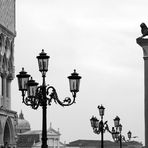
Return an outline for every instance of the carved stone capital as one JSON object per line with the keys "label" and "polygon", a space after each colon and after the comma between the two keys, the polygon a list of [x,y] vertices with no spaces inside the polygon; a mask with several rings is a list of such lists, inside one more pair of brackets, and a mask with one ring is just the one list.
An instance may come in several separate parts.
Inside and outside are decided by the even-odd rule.
{"label": "carved stone capital", "polygon": [[14,73],[9,73],[7,77],[7,79],[12,80],[14,79]]}
{"label": "carved stone capital", "polygon": [[141,46],[143,50],[143,53],[144,57],[143,55],[144,60],[148,60],[148,39],[146,38],[142,38],[140,37],[136,39],[137,44]]}

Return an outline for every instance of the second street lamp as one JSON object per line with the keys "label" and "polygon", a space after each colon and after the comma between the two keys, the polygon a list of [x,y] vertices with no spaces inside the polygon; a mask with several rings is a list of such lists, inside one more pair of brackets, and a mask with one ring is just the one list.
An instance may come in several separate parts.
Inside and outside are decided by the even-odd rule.
{"label": "second street lamp", "polygon": [[120,148],[122,148],[122,142],[128,142],[132,139],[130,138],[135,138],[138,136],[133,137],[131,136],[132,134],[130,130],[127,134],[128,140],[127,140],[124,138],[126,137],[121,134],[122,130],[122,125],[120,123],[120,119],[117,115],[114,120],[113,118],[114,122],[114,127],[112,127],[112,130],[109,130],[109,127],[107,127],[107,131],[112,134],[112,137],[115,142],[119,142],[120,144]]}
{"label": "second street lamp", "polygon": [[108,130],[112,135],[113,140],[116,142],[118,142],[118,140],[120,144],[120,148],[122,148],[122,143],[123,137],[121,133],[122,131],[122,125],[120,123],[120,119],[117,115],[114,120],[113,118],[114,122],[114,127],[112,127],[112,131],[109,131],[109,128]]}
{"label": "second street lamp", "polygon": [[19,90],[22,92],[22,98],[23,98],[22,102],[27,105],[32,107],[33,109],[37,109],[40,105],[42,108],[42,112],[43,116],[42,123],[42,148],[46,148],[48,147],[47,142],[47,137],[46,112],[47,104],[50,105],[51,105],[52,100],[62,106],[69,106],[75,103],[76,94],[79,90],[80,80],[81,78],[75,70],[74,71],[71,75],[72,76],[68,76],[70,88],[70,90],[72,94],[73,99],[72,99],[69,97],[67,97],[62,101],[59,100],[56,90],[53,86],[47,85],[46,85],[45,81],[46,73],[48,70],[48,63],[49,57],[42,49],[42,52],[37,56],[39,68],[39,70],[42,74],[42,85],[38,86],[38,83],[33,80],[28,73],[24,71],[24,68],[22,68],[22,71],[17,75],[18,81]]}
{"label": "second street lamp", "polygon": [[103,118],[105,109],[102,105],[100,106],[98,106],[100,117],[101,115],[101,119],[100,123],[99,121],[96,117],[92,116],[91,120],[90,118],[91,125],[95,134],[100,134],[101,132],[101,148],[104,148],[104,139],[103,135],[105,131],[106,130],[108,125],[107,126],[107,121],[105,122],[103,122]]}

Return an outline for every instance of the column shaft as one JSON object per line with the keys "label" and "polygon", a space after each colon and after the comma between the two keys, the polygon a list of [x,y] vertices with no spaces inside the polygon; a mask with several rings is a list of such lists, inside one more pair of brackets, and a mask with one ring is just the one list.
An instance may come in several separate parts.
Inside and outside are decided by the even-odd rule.
{"label": "column shaft", "polygon": [[144,109],[145,111],[144,110],[145,116],[144,114],[145,118],[145,142],[146,148],[148,148],[148,59],[145,58],[144,63],[144,76],[145,90],[145,94],[144,105]]}
{"label": "column shaft", "polygon": [[143,53],[144,57],[143,55],[144,61],[144,88],[145,86],[144,91],[144,95],[145,93],[144,98],[144,111],[145,127],[145,148],[148,148],[148,39],[139,37],[139,38],[136,39],[137,44],[141,46],[143,50]]}

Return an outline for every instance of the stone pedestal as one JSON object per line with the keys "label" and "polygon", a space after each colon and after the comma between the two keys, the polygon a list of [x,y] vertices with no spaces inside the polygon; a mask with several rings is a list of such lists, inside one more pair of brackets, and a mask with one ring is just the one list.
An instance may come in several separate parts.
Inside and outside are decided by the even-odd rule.
{"label": "stone pedestal", "polygon": [[145,96],[144,101],[144,108],[145,124],[145,148],[148,148],[148,39],[142,38],[137,38],[136,40],[138,45],[139,45],[141,46],[143,50],[144,66],[144,83],[145,89],[144,87],[145,91],[144,89]]}

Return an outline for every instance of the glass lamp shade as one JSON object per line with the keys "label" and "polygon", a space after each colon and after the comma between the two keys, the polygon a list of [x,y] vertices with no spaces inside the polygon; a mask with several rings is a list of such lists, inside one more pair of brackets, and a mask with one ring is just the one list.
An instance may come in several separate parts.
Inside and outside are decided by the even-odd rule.
{"label": "glass lamp shade", "polygon": [[127,134],[128,138],[131,139],[131,136],[132,134],[130,130]]}
{"label": "glass lamp shade", "polygon": [[118,127],[120,122],[120,119],[117,115],[114,120],[114,126],[117,128]]}
{"label": "glass lamp shade", "polygon": [[16,76],[18,79],[18,86],[20,91],[27,91],[27,84],[30,76],[31,75],[27,74],[28,73],[24,71],[24,68],[22,68],[22,71],[17,75]]}
{"label": "glass lamp shade", "polygon": [[42,49],[42,51],[39,55],[38,57],[37,55],[39,69],[40,72],[44,72],[43,73],[48,71],[48,63],[49,57],[44,51],[44,49]]}
{"label": "glass lamp shade", "polygon": [[71,93],[72,92],[78,92],[79,90],[80,82],[81,76],[78,75],[78,72],[77,74],[75,69],[74,72],[70,75],[72,76],[68,76],[70,88]]}
{"label": "glass lamp shade", "polygon": [[116,132],[113,126],[112,129],[112,137],[115,141],[116,136]]}
{"label": "glass lamp shade", "polygon": [[115,134],[115,139],[118,139],[119,137],[119,132],[116,131]]}
{"label": "glass lamp shade", "polygon": [[104,115],[105,108],[101,105],[102,106],[98,106],[100,116],[103,117]]}
{"label": "glass lamp shade", "polygon": [[32,78],[28,81],[27,85],[28,89],[27,87],[27,93],[29,98],[31,98],[35,97],[38,84],[39,83],[35,82]]}
{"label": "glass lamp shade", "polygon": [[122,126],[123,125],[119,124],[119,129],[120,133],[122,130]]}
{"label": "glass lamp shade", "polygon": [[90,118],[91,125],[93,128],[97,128],[99,125],[99,121],[96,117],[92,116],[91,120]]}

